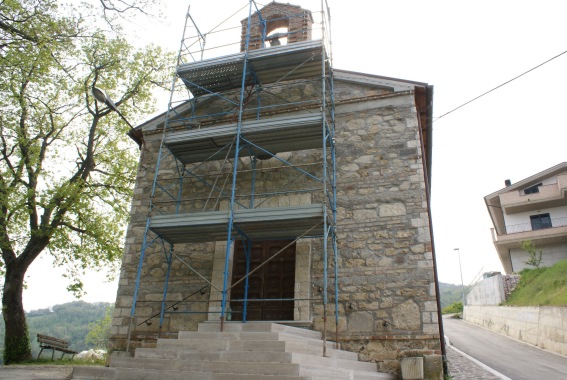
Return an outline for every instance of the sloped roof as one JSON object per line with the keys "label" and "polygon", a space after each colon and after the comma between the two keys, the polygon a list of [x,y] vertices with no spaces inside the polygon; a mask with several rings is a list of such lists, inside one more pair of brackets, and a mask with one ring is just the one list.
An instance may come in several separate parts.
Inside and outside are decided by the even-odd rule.
{"label": "sloped roof", "polygon": [[512,191],[517,191],[522,189],[536,184],[547,178],[555,176],[566,171],[567,171],[567,162],[563,162],[550,168],[526,178],[511,185],[503,188],[495,192],[484,197],[487,204],[491,200],[497,197],[501,194]]}

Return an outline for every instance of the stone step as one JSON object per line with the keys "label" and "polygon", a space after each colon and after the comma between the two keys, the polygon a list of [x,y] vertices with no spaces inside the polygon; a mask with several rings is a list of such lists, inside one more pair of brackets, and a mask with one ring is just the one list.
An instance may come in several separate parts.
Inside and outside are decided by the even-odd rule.
{"label": "stone step", "polygon": [[293,363],[273,363],[241,362],[213,361],[186,361],[174,359],[159,359],[139,358],[113,357],[110,362],[110,366],[116,368],[130,368],[169,371],[173,370],[180,371],[206,372],[215,373],[255,374],[268,375],[299,376],[299,364]]}
{"label": "stone step", "polygon": [[281,376],[265,375],[243,374],[213,374],[211,380],[312,380],[311,377],[297,376]]}
{"label": "stone step", "polygon": [[[292,352],[323,356],[323,345],[322,341],[289,338],[284,341],[269,340],[265,341],[235,340],[218,340],[186,339],[182,340],[174,339],[159,339],[157,343],[157,349],[161,350],[208,351],[224,350],[239,351],[260,351],[283,352]],[[326,356],[349,360],[358,360],[358,353],[340,350],[336,350],[333,343],[328,342],[326,352]],[[150,352],[149,349],[142,348],[135,351],[144,354]],[[165,353],[158,353],[158,355],[165,355],[165,357],[172,357]]]}
{"label": "stone step", "polygon": [[[297,327],[274,323],[268,322],[252,321],[247,323],[239,322],[225,322],[223,325],[223,331],[230,332],[283,332],[291,335],[295,335],[318,339],[322,338],[321,332]],[[220,332],[220,322],[203,322],[198,325],[198,331]]]}
{"label": "stone step", "polygon": [[252,323],[248,324],[238,323],[228,324],[228,331],[214,331],[214,324],[199,324],[200,331],[188,332],[179,332],[179,339],[157,339],[156,348],[137,348],[134,357],[117,353],[110,358],[110,368],[77,367],[72,375],[74,379],[141,380],[161,378],[173,379],[218,380],[290,380],[294,379],[309,380],[338,379],[343,380],[394,380],[396,376],[377,372],[376,363],[358,362],[358,353],[338,350],[333,342],[326,342],[326,356],[322,356],[324,344],[319,333],[313,333],[308,330],[289,326],[281,326],[271,323]]}
{"label": "stone step", "polygon": [[255,362],[276,363],[292,363],[292,353],[286,352],[254,352],[254,353],[243,351],[232,351],[230,352],[225,351],[221,352],[179,352],[178,357],[177,358],[181,360],[200,361],[214,361],[237,362],[247,362],[251,363]]}
{"label": "stone step", "polygon": [[286,376],[274,375],[252,374],[216,373],[201,373],[189,371],[160,370],[129,368],[114,368],[100,367],[78,366],[73,369],[72,379],[84,380],[153,380],[163,378],[170,380],[311,380],[311,377],[297,376]]}
{"label": "stone step", "polygon": [[373,371],[377,370],[376,364],[332,357],[324,357],[317,355],[302,353],[261,351],[252,353],[249,351],[215,351],[209,352],[199,351],[167,350],[138,349],[134,357],[144,359],[157,359],[201,361],[254,362],[291,363],[306,364],[310,364],[333,367]]}
{"label": "stone step", "polygon": [[[387,373],[373,372],[375,373],[370,372],[356,371],[357,370],[353,371],[352,379],[355,380],[397,380],[398,378],[397,376],[392,374]],[[324,379],[319,379],[322,380]]]}
{"label": "stone step", "polygon": [[297,363],[302,365],[309,365],[322,366],[332,368],[341,368],[345,369],[375,372],[377,371],[377,367],[376,363],[364,362],[328,357],[324,357],[304,354],[292,353],[292,362]]}
{"label": "stone step", "polygon": [[234,350],[212,350],[206,351],[202,349],[181,347],[177,348],[170,347],[166,348],[149,349],[145,348],[138,348],[135,353],[135,358],[166,359],[182,359],[193,358],[201,360],[213,360],[223,358],[223,360],[231,361],[233,357],[238,358],[233,360],[250,361],[260,361],[266,359],[266,361],[282,362],[281,357],[287,357],[291,358],[291,353],[285,351],[285,342],[281,342],[284,343],[279,351],[271,350],[250,351]]}
{"label": "stone step", "polygon": [[[301,336],[284,332],[223,332],[201,331],[180,331],[178,334],[178,340],[205,340],[218,341],[229,340],[233,341],[240,340],[245,341],[249,340],[262,341],[279,341],[297,342],[304,344],[312,345],[316,347],[323,347],[323,341],[319,338]],[[326,345],[329,348],[334,349],[335,343],[327,340]]]}
{"label": "stone step", "polygon": [[213,380],[213,374],[209,373],[175,370],[152,369],[132,368],[112,368],[100,367],[96,368],[90,367],[78,366],[73,369],[72,379],[89,380],[153,380],[163,378],[170,380],[184,380],[188,379],[195,380]]}
{"label": "stone step", "polygon": [[[312,346],[317,347],[322,349],[324,343],[322,339],[316,339],[312,338],[300,337],[283,333],[279,333],[279,339],[288,342],[294,342],[298,343]],[[335,349],[336,345],[334,341],[326,341],[325,346],[329,349]]]}
{"label": "stone step", "polygon": [[[278,341],[274,340],[264,341],[236,340],[218,340],[186,339],[182,340],[172,339],[159,339],[157,343],[157,349],[140,348],[136,350],[136,356],[143,357],[152,357],[175,358],[178,352],[184,351],[188,352],[203,351],[201,352],[220,351],[240,351],[283,352],[290,352],[320,356],[323,356],[323,346],[322,341],[306,343],[303,339],[292,339],[284,341]],[[358,361],[358,353],[340,350],[329,347],[334,345],[327,344],[326,356],[341,359]]]}
{"label": "stone step", "polygon": [[397,375],[376,372],[355,370],[342,368],[331,368],[323,366],[311,365],[302,365],[300,368],[300,375],[311,378],[313,380],[326,380],[330,379],[337,380],[397,380]]}
{"label": "stone step", "polygon": [[[285,350],[288,352],[300,353],[319,356],[323,356],[323,347],[322,343],[318,346],[311,344],[304,344],[300,341],[285,341]],[[355,352],[334,349],[334,343],[330,348],[328,344],[325,355],[329,357],[337,358],[347,360],[351,360],[358,361],[358,354]]]}
{"label": "stone step", "polygon": [[284,341],[272,340],[267,341],[241,340],[221,340],[199,339],[158,339],[157,344],[157,349],[168,349],[191,350],[207,351],[222,350],[251,351],[266,351],[285,352],[286,342]]}
{"label": "stone step", "polygon": [[203,331],[180,331],[178,334],[178,340],[193,339],[222,340],[279,340],[280,336],[279,332],[225,332]]}

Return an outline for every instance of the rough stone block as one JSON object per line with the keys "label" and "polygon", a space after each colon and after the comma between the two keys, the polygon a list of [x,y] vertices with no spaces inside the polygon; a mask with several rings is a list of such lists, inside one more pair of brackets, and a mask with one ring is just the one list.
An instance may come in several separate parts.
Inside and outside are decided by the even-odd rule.
{"label": "rough stone block", "polygon": [[416,330],[420,329],[421,325],[421,317],[419,307],[416,303],[411,300],[408,300],[403,303],[393,308],[392,313],[393,323],[396,328],[402,330]]}
{"label": "rough stone block", "polygon": [[380,217],[384,217],[397,216],[406,215],[406,208],[404,204],[402,203],[393,203],[391,204],[384,204],[380,205],[379,212]]}
{"label": "rough stone block", "polygon": [[442,355],[424,355],[423,360],[424,358],[424,379],[429,380],[443,380],[443,370]]}
{"label": "rough stone block", "polygon": [[436,301],[427,301],[424,303],[425,309],[425,311],[433,311],[431,312],[437,311],[437,305]]}
{"label": "rough stone block", "polygon": [[374,210],[354,210],[353,213],[355,221],[366,222],[370,220],[374,220],[377,219],[378,213]]}
{"label": "rough stone block", "polygon": [[424,380],[424,372],[423,357],[410,357],[408,358],[402,358],[401,363],[402,380]]}

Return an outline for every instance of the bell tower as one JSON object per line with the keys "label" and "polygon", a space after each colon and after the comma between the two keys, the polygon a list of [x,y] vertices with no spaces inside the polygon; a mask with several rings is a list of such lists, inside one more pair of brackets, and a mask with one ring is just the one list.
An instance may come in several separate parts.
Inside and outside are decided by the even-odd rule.
{"label": "bell tower", "polygon": [[[250,19],[250,37],[249,50],[254,50],[262,48],[284,44],[289,44],[312,39],[312,30],[313,18],[311,12],[298,6],[294,5],[272,2],[253,14]],[[241,51],[245,51],[248,18],[241,21],[242,26],[241,41]]]}

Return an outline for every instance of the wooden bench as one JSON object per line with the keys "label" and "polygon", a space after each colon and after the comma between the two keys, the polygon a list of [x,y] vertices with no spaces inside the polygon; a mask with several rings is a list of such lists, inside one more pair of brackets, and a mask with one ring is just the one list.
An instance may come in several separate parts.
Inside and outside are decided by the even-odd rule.
{"label": "wooden bench", "polygon": [[38,355],[37,360],[39,358],[44,349],[52,349],[52,360],[54,360],[55,351],[59,351],[63,353],[60,358],[61,360],[65,354],[72,354],[71,360],[77,352],[69,349],[69,342],[66,340],[60,339],[45,335],[37,334],[37,340],[39,343],[41,349]]}

